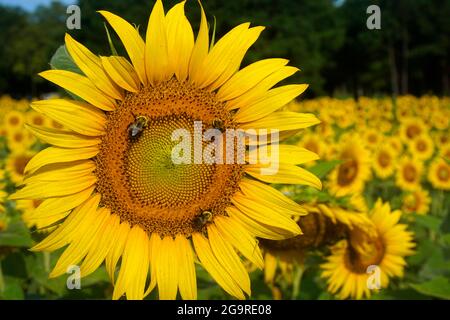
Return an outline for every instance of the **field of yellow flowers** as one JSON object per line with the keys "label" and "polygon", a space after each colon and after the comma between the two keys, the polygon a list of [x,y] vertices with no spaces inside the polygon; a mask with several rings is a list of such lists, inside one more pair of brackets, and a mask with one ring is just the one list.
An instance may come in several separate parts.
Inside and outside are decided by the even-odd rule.
{"label": "field of yellow flowers", "polygon": [[[450,298],[449,269],[450,227],[448,216],[450,205],[450,98],[401,96],[394,101],[388,98],[378,99],[362,97],[358,100],[323,98],[290,103],[286,108],[291,111],[314,113],[322,123],[298,135],[294,132],[287,138],[292,142],[317,154],[321,158],[304,166],[323,180],[324,188],[320,191],[304,186],[278,187],[281,191],[300,203],[304,209],[298,222],[303,232],[301,236],[279,241],[263,239],[259,241],[265,260],[263,271],[258,271],[250,262],[246,266],[251,273],[254,299],[328,299],[365,298],[382,299],[405,298]],[[56,223],[42,227],[33,220],[33,212],[42,202],[37,200],[11,200],[7,198],[22,186],[25,166],[33,156],[46,146],[39,138],[39,128],[43,125],[61,130],[62,125],[29,108],[30,101],[17,101],[3,95],[0,103],[0,299],[47,298],[110,298],[113,290],[103,266],[83,281],[83,290],[69,290],[65,277],[49,279],[48,275],[62,251],[38,253],[27,250],[44,237],[65,216],[48,218]],[[199,269],[199,298],[210,299],[229,297]]]}

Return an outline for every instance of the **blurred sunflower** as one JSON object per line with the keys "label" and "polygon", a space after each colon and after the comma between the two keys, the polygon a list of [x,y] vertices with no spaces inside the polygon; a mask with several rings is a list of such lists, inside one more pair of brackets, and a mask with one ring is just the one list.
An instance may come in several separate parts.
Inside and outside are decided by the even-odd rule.
{"label": "blurred sunflower", "polygon": [[376,175],[381,179],[385,179],[389,177],[394,173],[395,169],[396,151],[388,144],[381,144],[375,152],[373,157],[373,161],[372,165]]}
{"label": "blurred sunflower", "polygon": [[10,152],[23,152],[29,149],[34,143],[37,139],[24,128],[19,128],[17,129],[8,129],[7,134],[7,145]]}
{"label": "blurred sunflower", "polygon": [[364,131],[363,136],[365,141],[365,145],[371,150],[374,150],[379,144],[382,138],[382,135],[381,135],[378,130],[380,129],[370,128],[368,128]]}
{"label": "blurred sunflower", "polygon": [[[331,254],[321,266],[323,270],[321,276],[327,279],[328,289],[332,294],[336,294],[340,299],[353,298],[360,299],[364,297],[370,298],[371,294],[368,284],[371,266],[379,267],[379,288],[387,288],[390,277],[402,277],[404,268],[406,264],[404,257],[413,254],[413,234],[406,230],[407,226],[398,223],[401,216],[401,211],[391,211],[389,204],[378,200],[369,216],[373,224],[373,231],[368,233],[356,228],[351,231],[348,239],[339,242],[331,248]],[[376,287],[377,283],[370,284]]]}
{"label": "blurred sunflower", "polygon": [[397,165],[396,178],[396,185],[403,190],[409,191],[413,191],[419,188],[422,174],[423,170],[423,165],[421,161],[417,159],[408,156],[404,156],[400,158],[400,159]]}
{"label": "blurred sunflower", "polygon": [[331,173],[329,179],[329,187],[330,191],[338,196],[340,196],[357,193],[363,190],[366,180],[370,178],[370,154],[364,146],[363,142],[357,135],[350,135],[342,141],[338,148],[336,158],[342,161]]}
{"label": "blurred sunflower", "polygon": [[[316,154],[321,158],[325,157],[326,151],[326,144],[324,143],[319,135],[314,133],[307,133],[302,136],[298,144],[300,146]],[[306,164],[306,166],[312,166],[315,162],[311,161]]]}
{"label": "blurred sunflower", "polygon": [[42,126],[47,125],[48,119],[41,113],[31,110],[32,111],[28,111],[25,116],[26,120],[26,123],[29,124],[36,126]]}
{"label": "blurred sunflower", "polygon": [[[262,175],[263,164],[174,164],[171,159],[173,131],[181,128],[193,131],[194,121],[201,120],[204,125],[220,128],[298,130],[320,123],[314,115],[278,110],[305,90],[307,85],[288,85],[270,89],[277,83],[295,73],[298,69],[286,65],[289,61],[282,59],[270,59],[259,61],[239,70],[244,55],[257,39],[263,28],[243,23],[232,30],[210,48],[208,25],[202,9],[200,28],[196,41],[190,24],[184,14],[184,2],[177,4],[165,14],[161,0],[157,1],[150,15],[145,43],[133,26],[118,16],[105,11],[100,11],[122,41],[131,61],[119,56],[98,57],[67,34],[65,39],[68,52],[85,76],[62,70],[45,71],[41,76],[80,97],[87,102],[57,99],[34,102],[31,107],[68,128],[63,130],[30,126],[30,130],[43,140],[53,145],[37,154],[26,166],[26,186],[13,195],[12,199],[43,199],[33,218],[37,220],[60,214],[66,216],[57,229],[32,249],[52,251],[68,245],[49,276],[54,277],[64,274],[68,266],[81,263],[81,276],[91,274],[104,260],[114,285],[113,298],[142,299],[157,286],[160,299],[176,299],[178,290],[183,299],[194,299],[197,295],[196,277],[194,263],[197,259],[223,289],[235,297],[242,299],[251,294],[249,277],[237,252],[261,268],[264,262],[254,236],[282,239],[300,234],[300,228],[291,217],[301,211],[299,205],[264,183],[304,184],[320,188],[320,179],[296,165],[318,158],[315,154],[295,146],[281,145],[278,174]],[[147,120],[137,140],[129,136],[128,130],[138,116]],[[116,278],[116,267],[121,257],[120,270]]]}
{"label": "blurred sunflower", "polygon": [[428,179],[434,188],[444,190],[450,190],[450,167],[449,163],[444,160],[444,159],[440,157],[436,157],[432,162],[429,167],[428,172]]}
{"label": "blurred sunflower", "polygon": [[8,194],[4,191],[5,186],[3,182],[3,181],[5,178],[5,174],[4,170],[0,169],[0,215],[2,215],[5,211],[4,202]]}
{"label": "blurred sunflower", "polygon": [[33,151],[28,150],[26,151],[22,151],[9,153],[6,161],[5,168],[9,175],[11,181],[17,185],[21,184],[23,181],[25,168],[28,163],[33,157],[37,153]]}
{"label": "blurred sunflower", "polygon": [[402,138],[403,142],[407,144],[408,143],[416,138],[416,137],[421,135],[427,132],[427,127],[423,121],[423,120],[417,117],[409,117],[411,118],[404,119],[401,123],[399,130],[400,130],[400,137]]}
{"label": "blurred sunflower", "polygon": [[426,160],[430,158],[433,154],[434,152],[434,144],[432,138],[427,134],[422,134],[420,135],[413,139],[415,140],[410,141],[408,145],[410,153],[416,158],[420,160]]}
{"label": "blurred sunflower", "polygon": [[4,120],[4,125],[7,131],[11,131],[22,130],[25,121],[23,113],[15,110],[11,110],[5,115]]}
{"label": "blurred sunflower", "polygon": [[421,188],[414,191],[405,194],[402,198],[402,208],[403,212],[407,213],[411,213],[424,214],[428,213],[430,204],[431,203],[431,199],[427,190]]}

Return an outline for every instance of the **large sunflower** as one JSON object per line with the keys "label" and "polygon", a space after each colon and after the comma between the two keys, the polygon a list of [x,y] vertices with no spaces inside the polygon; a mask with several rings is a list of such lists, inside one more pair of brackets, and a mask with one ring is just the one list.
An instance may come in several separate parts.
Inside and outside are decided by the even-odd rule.
{"label": "large sunflower", "polygon": [[[391,211],[389,204],[377,201],[369,216],[373,223],[373,232],[368,232],[357,228],[352,230],[348,240],[342,240],[331,248],[331,255],[327,258],[327,262],[321,265],[323,277],[327,279],[328,290],[342,299],[370,297],[371,289],[367,283],[385,289],[388,285],[390,277],[402,277],[404,268],[406,264],[404,257],[413,254],[413,234],[406,230],[407,226],[398,223],[401,216],[401,211]],[[373,284],[369,278],[375,271],[372,266],[379,267],[379,282],[374,278]]]}
{"label": "large sunflower", "polygon": [[[194,121],[202,121],[201,133],[208,128],[227,129],[277,129],[281,131],[298,130],[318,123],[316,116],[277,110],[304,91],[307,85],[272,86],[298,71],[283,59],[270,59],[259,61],[239,70],[243,57],[263,29],[244,23],[234,28],[210,48],[208,25],[202,9],[199,33],[195,42],[191,26],[184,13],[184,2],[177,4],[165,14],[161,0],[157,1],[151,13],[144,42],[135,27],[118,16],[106,11],[99,11],[119,36],[131,61],[119,56],[98,57],[67,34],[66,39],[67,50],[84,75],[62,70],[44,71],[41,76],[82,98],[85,102],[61,99],[34,102],[31,107],[62,124],[66,130],[29,126],[31,130],[42,140],[53,145],[37,154],[26,166],[25,187],[13,195],[15,199],[43,199],[42,203],[30,218],[38,220],[63,215],[60,226],[33,249],[51,251],[68,245],[49,276],[54,277],[64,274],[70,265],[81,264],[81,276],[92,273],[105,259],[107,269],[115,286],[112,298],[142,299],[157,286],[160,299],[175,299],[178,291],[183,299],[194,299],[197,294],[194,262],[198,261],[225,291],[241,300],[250,294],[250,281],[239,254],[261,267],[263,262],[255,237],[282,239],[298,235],[301,231],[291,216],[300,212],[299,205],[264,183],[306,184],[321,188],[320,180],[297,165],[318,158],[315,154],[299,147],[283,145],[279,147],[278,172],[267,176],[260,171],[267,164],[230,163],[225,164],[196,162],[198,154],[194,154],[194,163],[175,164],[171,157],[176,144],[171,134],[180,128],[195,134]],[[116,267],[121,257],[120,270],[116,276]],[[270,145],[263,148],[272,153]]]}

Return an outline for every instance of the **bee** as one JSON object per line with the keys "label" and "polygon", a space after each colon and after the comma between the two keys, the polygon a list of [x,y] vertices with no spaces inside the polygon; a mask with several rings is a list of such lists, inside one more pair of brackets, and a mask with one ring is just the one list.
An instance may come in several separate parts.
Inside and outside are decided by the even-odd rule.
{"label": "bee", "polygon": [[212,218],[212,212],[210,211],[202,211],[202,212],[195,216],[193,220],[193,226],[196,231],[202,231],[204,227],[207,223],[211,222]]}
{"label": "bee", "polygon": [[212,121],[212,127],[215,129],[217,129],[221,131],[222,132],[226,131],[225,130],[224,121],[220,119],[217,119],[217,118]]}
{"label": "bee", "polygon": [[148,121],[147,117],[143,116],[137,116],[136,118],[135,116],[135,121],[128,126],[128,135],[131,140],[135,140],[141,135],[143,130],[147,127],[148,123]]}

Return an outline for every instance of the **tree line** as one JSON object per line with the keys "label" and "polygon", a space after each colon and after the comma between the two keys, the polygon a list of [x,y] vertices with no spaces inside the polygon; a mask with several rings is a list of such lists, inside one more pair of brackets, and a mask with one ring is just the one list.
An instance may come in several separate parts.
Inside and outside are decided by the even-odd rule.
{"label": "tree line", "polygon": [[[450,0],[304,0],[202,0],[211,28],[215,25],[216,40],[237,24],[249,21],[254,25],[266,26],[265,31],[246,57],[244,65],[263,58],[276,57],[288,58],[291,64],[302,70],[288,81],[310,83],[308,94],[311,97],[324,95],[337,96],[384,95],[413,94],[418,95],[427,94],[448,95],[450,91],[449,81],[450,61]],[[51,56],[63,42],[66,31],[97,54],[110,55],[103,18],[95,11],[105,9],[118,14],[137,25],[143,37],[153,1],[149,0],[124,1],[120,0],[78,0],[81,11],[81,30],[70,30],[66,29],[66,6],[57,2],[38,7],[32,12],[27,12],[19,8],[0,6],[0,94],[9,94],[15,97],[36,96],[55,89],[37,76],[38,72],[48,69]],[[375,4],[381,8],[381,30],[369,30],[365,24],[370,15],[366,13],[367,7]],[[187,1],[186,12],[196,32],[200,18],[197,1]],[[117,36],[111,31],[113,41],[120,54],[124,53]],[[170,8],[176,1],[164,1],[165,9]]]}

